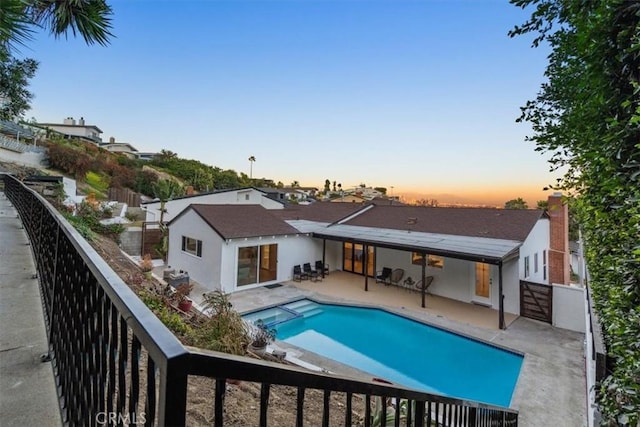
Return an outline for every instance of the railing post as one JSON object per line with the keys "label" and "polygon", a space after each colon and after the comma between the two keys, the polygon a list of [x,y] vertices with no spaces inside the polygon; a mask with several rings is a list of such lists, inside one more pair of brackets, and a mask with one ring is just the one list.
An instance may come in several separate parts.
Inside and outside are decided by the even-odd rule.
{"label": "railing post", "polygon": [[168,359],[167,358],[163,373],[161,368],[158,415],[158,422],[160,426],[182,426],[186,425],[187,389],[188,376],[187,353],[174,358]]}
{"label": "railing post", "polygon": [[[53,321],[53,317],[55,314],[54,308],[57,294],[56,290],[57,278],[57,273],[59,261],[60,233],[60,226],[57,226],[56,230],[55,247],[54,257],[53,259],[54,265],[52,278],[50,300],[51,298],[48,316],[48,324],[49,328],[47,336],[48,342],[48,352],[41,357],[41,361],[45,362],[52,360],[51,349],[51,344],[55,322]],[[41,284],[44,279],[44,275],[41,275]],[[43,285],[47,285],[44,282]]]}

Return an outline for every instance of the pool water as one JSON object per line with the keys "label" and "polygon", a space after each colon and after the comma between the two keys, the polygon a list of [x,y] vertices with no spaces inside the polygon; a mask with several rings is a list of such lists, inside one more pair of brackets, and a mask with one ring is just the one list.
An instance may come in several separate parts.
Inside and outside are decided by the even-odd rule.
{"label": "pool water", "polygon": [[274,308],[248,314],[243,317],[251,322],[261,319],[267,324],[276,328],[278,339],[372,374],[373,376],[425,391],[502,406],[509,406],[523,360],[523,356],[378,309],[326,304],[321,304],[305,299]]}

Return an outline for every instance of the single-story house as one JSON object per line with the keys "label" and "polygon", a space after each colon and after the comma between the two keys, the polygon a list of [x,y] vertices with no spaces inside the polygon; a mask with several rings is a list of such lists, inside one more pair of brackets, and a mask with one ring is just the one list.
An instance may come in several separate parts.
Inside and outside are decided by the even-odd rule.
{"label": "single-story house", "polygon": [[187,271],[193,279],[211,290],[220,289],[227,293],[292,280],[293,266],[318,260],[330,265],[331,270],[340,270],[362,276],[365,285],[384,267],[404,269],[405,275],[418,279],[426,275],[435,277],[430,293],[466,302],[481,304],[499,309],[502,328],[504,312],[520,314],[520,280],[541,283],[569,283],[565,280],[569,266],[568,252],[563,247],[567,234],[567,210],[559,194],[549,197],[549,210],[514,210],[483,208],[443,208],[414,206],[335,204],[322,202],[272,211],[260,205],[191,204],[169,222],[169,244],[168,263],[174,268]]}

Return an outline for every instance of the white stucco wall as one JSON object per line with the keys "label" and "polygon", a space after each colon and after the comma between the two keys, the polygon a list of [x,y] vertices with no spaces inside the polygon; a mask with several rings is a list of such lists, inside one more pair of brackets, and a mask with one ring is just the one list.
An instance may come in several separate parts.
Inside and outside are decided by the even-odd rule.
{"label": "white stucco wall", "polygon": [[[297,264],[301,265],[308,262],[313,266],[316,260],[321,259],[322,242],[299,233],[299,235],[272,236],[237,239],[233,239],[222,244],[222,260],[221,277],[222,289],[227,293],[259,287],[292,279],[293,273],[293,266]],[[275,280],[256,284],[237,287],[238,261],[238,249],[244,247],[264,245],[277,244],[278,248],[277,278]]]}
{"label": "white stucco wall", "polygon": [[[223,241],[220,236],[216,233],[193,211],[189,211],[169,227],[169,240],[168,265],[177,271],[182,270],[187,271],[191,279],[211,290],[220,289],[222,257],[221,252]],[[182,235],[197,239],[202,241],[202,258],[182,251]]]}
{"label": "white stucco wall", "polygon": [[584,289],[580,287],[557,284],[553,284],[553,299],[552,318],[553,326],[561,328],[584,333],[585,331],[585,320]]}
{"label": "white stucco wall", "polygon": [[[426,276],[434,276],[434,280],[430,288],[430,292],[436,295],[468,303],[474,301],[475,289],[475,262],[445,257],[443,268],[426,267]],[[401,251],[382,248],[377,248],[376,271],[380,271],[384,267],[405,269],[404,279],[409,276],[418,281],[422,274],[422,266],[411,264],[411,252]],[[503,282],[504,308],[507,313],[519,314],[519,291],[518,260],[512,260],[503,265]],[[499,268],[495,265],[490,265],[490,298],[488,302],[494,310],[499,308]]]}
{"label": "white stucco wall", "polygon": [[[166,212],[163,219],[166,222],[170,221],[191,204],[240,204],[261,205],[267,209],[284,209],[283,204],[274,200],[268,198],[260,191],[253,189],[248,189],[244,190],[228,191],[219,193],[205,194],[168,201],[165,205]],[[152,222],[160,220],[160,202],[155,202],[151,203],[147,203],[142,206],[146,211],[146,221]]]}
{"label": "white stucco wall", "polygon": [[[548,254],[550,234],[548,219],[540,219],[535,225],[529,235],[520,248],[519,275],[520,279],[538,283],[549,284],[549,279]],[[529,275],[525,278],[524,260],[526,256],[529,256],[530,270]],[[547,266],[546,279],[544,278],[543,267],[543,251],[547,250]],[[536,252],[538,257],[538,268],[536,273],[535,262],[535,256]]]}
{"label": "white stucco wall", "polygon": [[[519,261],[517,258],[503,264],[503,283],[504,305],[505,312],[520,315],[520,294],[519,271]],[[499,307],[499,301],[496,296],[495,304],[495,308]]]}

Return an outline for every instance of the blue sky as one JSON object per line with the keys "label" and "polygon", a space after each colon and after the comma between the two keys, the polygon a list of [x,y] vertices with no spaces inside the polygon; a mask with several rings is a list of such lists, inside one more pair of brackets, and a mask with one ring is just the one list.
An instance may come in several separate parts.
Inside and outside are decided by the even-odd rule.
{"label": "blue sky", "polygon": [[115,37],[109,47],[87,46],[80,40],[56,40],[42,33],[22,53],[42,63],[30,87],[36,96],[28,116],[43,122],[61,122],[66,116],[81,117],[103,129],[103,141],[112,136],[119,142],[129,142],[142,151],[172,150],[182,157],[196,159],[214,166],[249,173],[248,156],[256,156],[252,176],[321,187],[327,178],[348,187],[363,184],[393,188],[396,195],[418,193],[444,201],[454,195],[476,201],[503,201],[520,195],[532,201],[543,198],[542,188],[554,180],[545,158],[523,139],[530,131],[528,125],[515,123],[520,107],[537,92],[543,78],[547,51],[530,48],[531,37],[509,39],[507,31],[525,20],[529,14],[501,0],[439,1],[313,1],[113,0]]}

